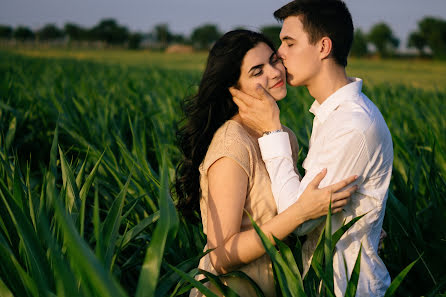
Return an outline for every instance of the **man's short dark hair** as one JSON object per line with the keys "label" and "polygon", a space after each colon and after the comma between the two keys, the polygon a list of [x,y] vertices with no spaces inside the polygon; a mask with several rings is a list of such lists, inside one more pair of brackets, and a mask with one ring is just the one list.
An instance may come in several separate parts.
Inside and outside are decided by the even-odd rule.
{"label": "man's short dark hair", "polygon": [[353,33],[354,29],[351,14],[343,1],[339,0],[295,0],[285,5],[273,13],[274,17],[280,21],[284,20],[290,16],[301,16],[304,30],[307,32],[310,44],[314,44],[319,41],[322,37],[326,36],[330,38],[332,42],[332,54],[337,64],[347,67],[347,59],[353,40]]}

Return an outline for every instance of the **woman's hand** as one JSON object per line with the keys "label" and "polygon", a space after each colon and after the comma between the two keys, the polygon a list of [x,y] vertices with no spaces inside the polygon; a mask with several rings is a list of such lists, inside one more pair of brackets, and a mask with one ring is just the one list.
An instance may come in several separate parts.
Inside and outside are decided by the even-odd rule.
{"label": "woman's hand", "polygon": [[308,220],[318,218],[328,213],[329,205],[331,199],[331,212],[336,213],[342,210],[344,206],[348,203],[350,197],[359,187],[355,185],[341,191],[339,191],[354,182],[358,178],[356,175],[345,179],[339,182],[320,189],[319,188],[320,183],[327,173],[327,169],[324,169],[311,181],[296,203],[298,203],[300,207],[304,209]]}

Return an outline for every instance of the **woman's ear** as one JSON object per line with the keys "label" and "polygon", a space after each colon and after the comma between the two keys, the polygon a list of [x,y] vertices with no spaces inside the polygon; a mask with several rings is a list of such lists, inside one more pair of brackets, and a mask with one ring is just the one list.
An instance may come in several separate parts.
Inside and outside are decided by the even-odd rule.
{"label": "woman's ear", "polygon": [[328,37],[322,37],[319,43],[320,47],[320,52],[321,60],[328,58],[330,56],[332,49],[332,42],[330,38]]}

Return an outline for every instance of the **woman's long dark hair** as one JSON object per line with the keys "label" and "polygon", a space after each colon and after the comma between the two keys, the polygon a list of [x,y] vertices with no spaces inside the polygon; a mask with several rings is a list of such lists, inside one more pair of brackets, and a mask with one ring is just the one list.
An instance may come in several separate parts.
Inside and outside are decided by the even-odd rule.
{"label": "woman's long dark hair", "polygon": [[195,218],[194,212],[199,209],[200,189],[200,179],[199,167],[205,156],[214,134],[219,127],[238,112],[237,108],[228,89],[232,86],[237,86],[240,75],[240,71],[243,59],[247,52],[261,42],[265,43],[275,52],[273,44],[262,34],[247,30],[234,30],[225,34],[218,40],[210,51],[205,69],[196,95],[183,101],[184,118],[180,123],[180,127],[177,133],[177,139],[183,158],[177,168],[176,174],[175,189],[178,199],[177,207],[186,217]]}

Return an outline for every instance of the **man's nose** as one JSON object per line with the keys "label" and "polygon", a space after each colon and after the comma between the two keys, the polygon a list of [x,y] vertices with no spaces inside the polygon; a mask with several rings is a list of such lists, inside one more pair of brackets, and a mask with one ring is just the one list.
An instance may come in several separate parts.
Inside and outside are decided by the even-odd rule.
{"label": "man's nose", "polygon": [[283,60],[284,59],[283,50],[282,44],[281,44],[278,49],[277,52],[277,56],[281,59]]}

